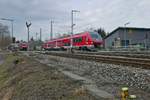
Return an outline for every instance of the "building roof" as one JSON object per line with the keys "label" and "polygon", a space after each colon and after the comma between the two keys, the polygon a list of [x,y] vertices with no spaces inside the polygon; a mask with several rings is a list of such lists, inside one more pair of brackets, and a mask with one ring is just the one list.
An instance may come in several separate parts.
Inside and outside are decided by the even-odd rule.
{"label": "building roof", "polygon": [[116,31],[121,30],[127,29],[128,30],[132,29],[133,30],[145,30],[150,31],[150,28],[143,28],[131,27],[119,27],[114,30],[103,39],[106,39],[107,38],[116,32]]}

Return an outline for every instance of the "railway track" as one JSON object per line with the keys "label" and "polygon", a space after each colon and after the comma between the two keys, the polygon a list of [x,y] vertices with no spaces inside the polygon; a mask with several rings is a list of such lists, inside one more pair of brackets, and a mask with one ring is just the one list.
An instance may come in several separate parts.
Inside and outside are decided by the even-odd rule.
{"label": "railway track", "polygon": [[[102,52],[91,52],[79,51],[75,51],[76,54],[83,54],[94,55],[98,55],[111,56],[118,56],[125,57],[136,58],[149,59],[150,59],[150,52],[134,52],[136,51],[132,52],[126,52],[128,51],[124,52],[116,52],[118,51],[110,52],[106,52],[108,51]],[[64,52],[58,51],[46,51],[48,52],[52,53],[50,52],[59,53],[66,53],[66,50],[65,52],[63,51]]]}
{"label": "railway track", "polygon": [[81,59],[84,60],[88,60],[92,61],[101,62],[115,64],[123,65],[127,65],[140,68],[149,69],[150,69],[150,59],[136,58],[129,57],[113,56],[103,55],[99,55],[83,54],[78,54],[64,53],[48,52],[43,52],[45,53],[40,52],[39,53],[51,55],[56,56],[71,58]]}
{"label": "railway track", "polygon": [[84,54],[96,55],[100,55],[113,56],[121,56],[126,57],[137,58],[150,59],[150,52],[146,52],[142,53],[143,52],[139,53],[141,52],[79,52],[77,53]]}

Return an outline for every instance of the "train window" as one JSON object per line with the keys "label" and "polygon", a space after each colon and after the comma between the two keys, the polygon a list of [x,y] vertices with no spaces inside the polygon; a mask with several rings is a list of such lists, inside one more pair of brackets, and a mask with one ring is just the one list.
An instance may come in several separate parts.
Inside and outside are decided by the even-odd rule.
{"label": "train window", "polygon": [[74,37],[73,42],[76,42],[76,38],[75,39]]}
{"label": "train window", "polygon": [[48,47],[51,47],[50,43],[49,45],[48,43]]}
{"label": "train window", "polygon": [[112,42],[112,46],[114,46],[114,42]]}
{"label": "train window", "polygon": [[82,42],[82,37],[80,37],[79,40],[79,42]]}
{"label": "train window", "polygon": [[102,40],[102,38],[98,33],[94,32],[90,32],[90,34],[93,40],[94,39]]}
{"label": "train window", "polygon": [[75,38],[74,37],[73,42],[77,43],[78,42],[82,42],[82,37],[78,37],[80,38]]}
{"label": "train window", "polygon": [[64,43],[64,46],[70,46],[70,43]]}

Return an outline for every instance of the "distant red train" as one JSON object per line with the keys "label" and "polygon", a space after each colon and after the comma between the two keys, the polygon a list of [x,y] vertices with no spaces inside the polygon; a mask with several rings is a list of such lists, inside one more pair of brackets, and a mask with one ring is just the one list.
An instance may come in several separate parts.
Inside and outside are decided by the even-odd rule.
{"label": "distant red train", "polygon": [[92,48],[95,48],[103,46],[103,41],[101,36],[96,32],[82,32],[84,33],[74,34],[71,38],[71,36],[64,37],[51,40],[48,41],[43,44],[42,47],[44,50],[59,49],[64,49],[64,50],[68,48],[70,48],[71,40],[72,37],[73,41],[73,48],[76,48],[80,50],[82,49],[83,50],[88,49],[88,50]]}
{"label": "distant red train", "polygon": [[28,47],[28,43],[19,43],[19,50],[22,50],[27,51]]}

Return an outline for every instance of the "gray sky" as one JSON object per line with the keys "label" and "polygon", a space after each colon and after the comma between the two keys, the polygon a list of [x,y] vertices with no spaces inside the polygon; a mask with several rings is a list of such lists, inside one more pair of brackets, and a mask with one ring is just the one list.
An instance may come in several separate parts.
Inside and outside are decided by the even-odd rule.
{"label": "gray sky", "polygon": [[[74,31],[75,29],[75,33],[84,31],[89,28],[96,28],[100,27],[104,28],[107,32],[110,32],[116,28],[120,26],[123,26],[126,22],[130,22],[131,23],[127,26],[136,27],[144,27],[149,28],[150,26],[150,0],[0,0],[0,18],[11,18],[15,20],[14,25],[14,35],[19,39],[27,40],[27,32],[25,24],[26,21],[31,21],[32,23],[30,35],[35,37],[35,33],[39,31],[41,27],[43,30],[43,39],[49,38],[50,28],[50,20],[54,20],[54,36],[57,36],[59,32],[60,33],[67,33],[70,31],[71,15],[71,9],[75,9],[80,11],[80,13],[76,13],[74,16],[74,21],[76,25]],[[3,23],[10,26],[10,22],[0,20],[0,23]]]}

